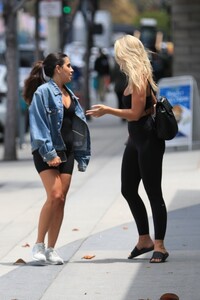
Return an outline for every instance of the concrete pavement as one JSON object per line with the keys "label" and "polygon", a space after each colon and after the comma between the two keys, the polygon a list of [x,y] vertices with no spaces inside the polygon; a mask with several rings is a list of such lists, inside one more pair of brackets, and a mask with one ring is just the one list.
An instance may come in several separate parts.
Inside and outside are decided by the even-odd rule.
{"label": "concrete pavement", "polygon": [[[75,166],[71,189],[66,203],[65,216],[57,246],[58,251],[65,261],[64,266],[36,266],[31,260],[31,249],[36,239],[38,216],[45,197],[45,193],[33,165],[28,140],[26,147],[18,151],[19,160],[15,162],[6,162],[0,161],[0,290],[0,300],[94,300],[158,300],[162,294],[169,292],[177,294],[181,300],[200,300],[200,217],[200,150],[186,151],[166,151],[163,168],[163,192],[168,211],[168,225],[166,237],[166,246],[170,254],[169,258],[165,264],[149,264],[150,253],[130,261],[127,257],[137,241],[137,231],[126,202],[120,194],[120,173],[121,159],[127,137],[127,131],[126,124],[113,117],[106,116],[100,119],[92,120],[89,124],[91,130],[92,144],[92,158],[86,173],[80,173]],[[140,192],[143,197],[148,209],[151,232],[153,236],[153,229],[151,213],[146,195],[141,184]],[[82,259],[86,255],[94,256],[91,260]],[[19,258],[26,263],[14,264]],[[0,150],[0,160],[2,157],[2,144]]]}

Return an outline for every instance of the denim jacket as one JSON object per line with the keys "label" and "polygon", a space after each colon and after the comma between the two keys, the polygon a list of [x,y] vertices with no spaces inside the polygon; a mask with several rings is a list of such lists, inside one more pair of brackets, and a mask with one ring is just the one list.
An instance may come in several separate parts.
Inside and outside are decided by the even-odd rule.
{"label": "denim jacket", "polygon": [[[67,150],[61,135],[61,130],[64,112],[62,101],[62,94],[55,82],[51,79],[50,81],[44,84],[40,85],[34,94],[29,110],[30,130],[31,144],[32,152],[38,149],[40,154],[45,162],[51,160],[57,156],[56,150],[57,151]],[[78,163],[78,171],[85,171],[90,159],[91,154],[90,149],[90,135],[83,110],[80,105],[77,98],[70,89],[66,87],[75,105],[75,116],[72,124],[72,128],[74,135],[74,152],[75,158]]]}

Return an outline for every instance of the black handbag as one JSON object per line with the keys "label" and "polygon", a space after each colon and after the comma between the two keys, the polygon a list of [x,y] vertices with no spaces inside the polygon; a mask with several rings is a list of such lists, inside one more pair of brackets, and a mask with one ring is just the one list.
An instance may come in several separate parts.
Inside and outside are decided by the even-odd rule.
{"label": "black handbag", "polygon": [[178,131],[178,127],[177,122],[172,109],[174,108],[172,106],[166,97],[160,97],[157,101],[156,105],[155,122],[155,127],[158,138],[166,140],[170,140],[174,138],[177,135]]}
{"label": "black handbag", "polygon": [[174,109],[173,108],[169,101],[166,97],[161,96],[159,99],[156,97],[156,93],[153,89],[150,83],[149,83],[152,91],[157,101],[156,104],[154,119],[155,128],[158,138],[165,140],[170,140],[174,138],[177,135],[178,131],[178,125],[172,109]]}

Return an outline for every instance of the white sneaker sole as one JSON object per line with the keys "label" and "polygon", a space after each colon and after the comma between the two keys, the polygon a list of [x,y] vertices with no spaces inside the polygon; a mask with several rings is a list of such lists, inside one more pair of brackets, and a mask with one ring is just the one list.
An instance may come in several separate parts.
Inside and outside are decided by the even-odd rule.
{"label": "white sneaker sole", "polygon": [[65,263],[63,262],[55,262],[49,261],[47,258],[46,262],[47,264],[54,265],[62,265]]}
{"label": "white sneaker sole", "polygon": [[36,258],[33,256],[32,258],[35,263],[42,264],[46,264],[47,261],[45,260],[40,260]]}

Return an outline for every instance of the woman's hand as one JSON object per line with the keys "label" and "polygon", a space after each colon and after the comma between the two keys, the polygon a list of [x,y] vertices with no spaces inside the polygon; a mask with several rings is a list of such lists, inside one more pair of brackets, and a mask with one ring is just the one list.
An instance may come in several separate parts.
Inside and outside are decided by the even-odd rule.
{"label": "woman's hand", "polygon": [[107,109],[108,107],[104,105],[98,104],[97,105],[93,105],[92,108],[92,109],[86,111],[86,115],[89,115],[97,118],[102,116],[106,114],[107,113]]}
{"label": "woman's hand", "polygon": [[47,162],[47,164],[51,167],[56,167],[60,165],[61,164],[61,160],[59,156],[58,156],[53,159]]}

